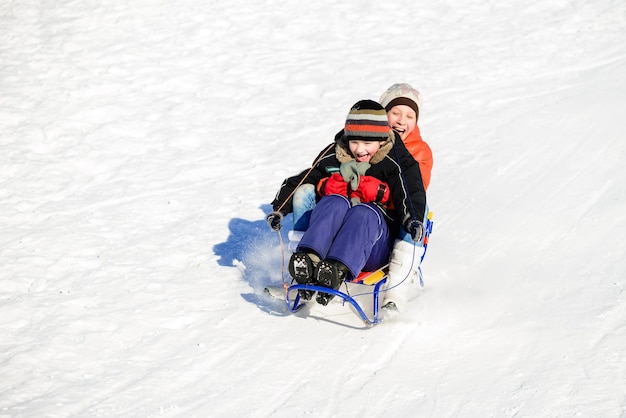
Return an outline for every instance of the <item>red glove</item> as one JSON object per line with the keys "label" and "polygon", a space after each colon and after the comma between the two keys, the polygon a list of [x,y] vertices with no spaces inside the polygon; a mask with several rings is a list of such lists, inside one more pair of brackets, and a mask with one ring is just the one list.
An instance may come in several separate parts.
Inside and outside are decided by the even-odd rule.
{"label": "red glove", "polygon": [[318,188],[319,192],[321,196],[326,196],[332,194],[338,194],[343,196],[347,196],[348,183],[344,181],[343,177],[338,173],[333,173],[329,178],[325,180],[324,184],[320,184]]}
{"label": "red glove", "polygon": [[386,183],[372,176],[361,176],[357,190],[352,192],[351,197],[358,197],[363,203],[376,202],[385,205],[389,202],[390,194],[390,189]]}

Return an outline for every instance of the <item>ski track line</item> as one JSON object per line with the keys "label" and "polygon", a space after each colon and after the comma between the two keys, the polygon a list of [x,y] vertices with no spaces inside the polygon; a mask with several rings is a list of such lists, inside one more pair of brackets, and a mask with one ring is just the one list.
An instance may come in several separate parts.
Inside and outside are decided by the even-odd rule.
{"label": "ski track line", "polygon": [[[332,393],[341,395],[334,395],[327,401],[327,405],[322,415],[325,416],[333,416],[338,412],[342,403],[342,399],[357,395],[363,391],[375,378],[377,374],[391,364],[395,356],[401,349],[413,330],[417,327],[417,324],[412,322],[401,334],[400,336],[387,341],[387,343],[380,346],[385,349],[384,353],[380,356],[373,356],[370,350],[372,346],[363,347],[361,356],[345,356],[350,359],[337,373],[337,375],[332,384]],[[374,415],[378,415],[377,411],[367,411]],[[389,330],[390,334],[395,330]]]}
{"label": "ski track line", "polygon": [[307,375],[315,375],[311,372],[319,365],[315,362],[302,362],[298,364],[307,365],[301,368],[299,373],[293,374],[293,376],[290,380],[289,384],[284,386],[291,388],[287,391],[278,391],[278,393],[266,401],[265,405],[260,405],[258,409],[255,408],[255,416],[264,416],[268,417],[277,415],[281,412],[281,408],[287,405],[291,399],[295,399],[297,401],[302,395],[302,388],[301,384]]}
{"label": "ski track line", "polygon": [[[519,234],[525,226],[532,223],[532,219],[545,212],[550,208],[553,207],[555,202],[561,201],[560,197],[561,193],[566,192],[581,176],[585,176],[590,168],[592,168],[602,157],[602,153],[597,153],[585,166],[579,170],[572,176],[568,177],[566,181],[558,184],[559,185],[542,204],[533,208],[518,225],[514,232]],[[583,219],[596,208],[599,201],[613,189],[614,181],[609,178],[595,190],[588,194],[586,199],[581,199],[574,212],[577,219]],[[546,173],[532,185],[528,186],[527,190],[534,188],[534,184],[541,184],[543,179],[550,178],[550,174]],[[568,234],[578,225],[572,224],[565,233]],[[578,147],[578,142],[564,154],[570,154],[569,151]]]}
{"label": "ski track line", "polygon": [[[82,406],[79,412],[67,414],[71,416],[108,415],[132,415],[138,412],[153,414],[159,408],[174,407],[178,408],[187,401],[175,395],[159,400],[149,396],[145,399],[135,401],[132,407],[128,406],[121,410],[118,406],[119,400],[133,395],[138,386],[149,386],[153,384],[158,387],[159,382],[168,377],[180,363],[184,366],[190,366],[187,361],[179,359],[177,355],[172,354],[172,368],[163,369],[161,364],[156,363],[147,368],[143,369],[142,375],[139,380],[125,379],[117,385],[113,384],[105,389],[101,389],[96,394],[92,393],[86,401],[88,405]],[[179,376],[171,379],[170,385],[176,385],[183,395],[190,393],[189,387],[202,387],[194,385],[203,381],[217,365],[228,363],[233,357],[237,357],[248,345],[247,341],[240,339],[238,343],[233,343],[228,350],[212,352],[208,352],[202,356],[201,370],[194,371],[192,367],[186,373],[184,379]],[[221,393],[233,391],[232,385],[220,390]],[[155,404],[155,401],[168,403],[168,405]],[[190,373],[193,377],[194,383],[190,382]],[[114,382],[113,377],[108,381]]]}
{"label": "ski track line", "polygon": [[[624,319],[626,316],[626,308],[623,303],[619,304],[603,306],[595,315],[598,320],[602,320],[602,328],[604,332],[602,334],[595,343],[590,346],[588,351],[591,353],[596,353],[601,348],[604,341],[611,336],[619,335],[620,333],[625,333],[626,328],[626,324],[624,324]],[[620,300],[623,293],[624,293],[624,289],[620,289],[619,293],[616,295],[616,299]]]}
{"label": "ski track line", "polygon": [[[496,103],[499,107],[502,103],[507,103],[522,99],[527,99],[543,97],[550,97],[555,93],[571,89],[571,83],[560,87],[555,87],[547,89],[542,89],[535,93],[521,94],[510,96],[505,99],[495,99],[492,104]],[[486,183],[485,182],[481,190],[490,190],[492,185],[525,161],[530,154],[532,150],[529,149],[522,155],[516,158],[503,167],[499,167],[497,171],[498,175],[489,177]],[[577,67],[570,72],[577,74],[583,69],[591,70],[599,68],[605,65],[611,65],[621,61],[623,57],[609,58],[600,63],[591,65],[581,68]],[[570,154],[580,147],[580,143],[586,142],[582,139],[575,144],[569,145],[567,153],[562,153],[561,157],[558,161],[566,161],[565,156]],[[459,92],[476,91],[483,91],[488,90],[489,86],[485,87],[481,86],[480,88],[464,89],[455,89]],[[542,183],[539,180],[527,186],[526,191],[530,190],[537,184]],[[570,178],[568,182],[560,186],[560,191],[573,182],[573,178]],[[601,157],[602,153],[597,153],[593,161],[589,162],[588,166],[592,165],[591,163]],[[515,199],[513,198],[506,202],[509,204]],[[552,200],[556,196],[552,194]],[[544,174],[544,178],[549,176]],[[552,106],[555,104],[551,104],[547,106]],[[580,171],[577,175],[581,175]],[[467,203],[464,207],[468,207]],[[450,218],[454,220],[454,216]]]}
{"label": "ski track line", "polygon": [[[604,152],[596,152],[592,159],[587,160],[586,165],[578,170],[571,176],[567,176],[565,181],[556,182],[556,188],[552,190],[548,198],[544,200],[540,204],[535,206],[518,222],[516,227],[510,232],[514,234],[522,234],[527,225],[532,224],[532,220],[538,218],[539,214],[549,213],[555,202],[559,202],[561,194],[569,189],[582,176],[586,176],[589,169],[601,162]],[[582,199],[580,205],[576,209],[578,217],[582,218],[596,207],[597,203],[604,195],[610,191],[613,182],[610,178],[597,190],[593,192],[590,199]],[[553,176],[553,172],[544,172],[535,181],[527,183],[520,193],[507,199],[499,206],[503,208],[510,207],[522,196],[531,195],[538,185],[545,184],[546,180],[550,180]],[[570,144],[560,155],[559,159],[553,162],[555,166],[567,161],[580,150],[586,141],[586,137]],[[482,261],[488,258],[495,251],[502,247],[500,242],[495,242],[487,248],[478,256],[477,261]],[[506,166],[503,172],[507,173],[520,164],[531,151],[525,153],[523,157],[517,159]],[[488,182],[484,189],[489,190],[494,182],[502,176],[497,176]],[[569,230],[576,226],[572,225]]]}
{"label": "ski track line", "polygon": [[[165,188],[152,191],[148,191],[123,197],[112,197],[102,201],[80,206],[68,207],[64,209],[48,210],[42,210],[39,214],[34,217],[38,218],[42,218],[38,221],[47,221],[54,218],[56,222],[63,217],[71,217],[70,221],[74,221],[74,217],[96,210],[114,207],[150,198],[162,196],[166,197],[172,194],[180,195],[181,190],[197,187],[194,185]],[[2,242],[3,246],[11,245],[19,242],[32,234],[32,231],[28,231],[21,234],[11,237],[7,240]],[[21,213],[15,216],[21,216]],[[65,222],[60,223],[65,224]]]}

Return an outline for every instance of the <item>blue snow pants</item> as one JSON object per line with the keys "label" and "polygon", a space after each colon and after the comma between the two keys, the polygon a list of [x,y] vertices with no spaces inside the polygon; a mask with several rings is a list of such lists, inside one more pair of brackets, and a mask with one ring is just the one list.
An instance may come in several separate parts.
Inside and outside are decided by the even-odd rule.
{"label": "blue snow pants", "polygon": [[353,278],[362,271],[373,271],[388,263],[393,241],[388,226],[380,209],[372,204],[360,204],[353,206],[347,198],[339,195],[329,195],[320,200],[311,213],[309,225],[298,246],[297,251],[312,251],[316,253],[323,259],[339,261],[347,266]]}

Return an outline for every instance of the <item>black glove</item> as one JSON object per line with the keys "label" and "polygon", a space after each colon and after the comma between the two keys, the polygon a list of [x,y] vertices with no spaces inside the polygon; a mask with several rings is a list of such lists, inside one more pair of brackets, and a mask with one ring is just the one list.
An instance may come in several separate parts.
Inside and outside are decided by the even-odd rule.
{"label": "black glove", "polygon": [[282,224],[283,214],[279,212],[271,212],[271,213],[267,215],[266,220],[270,228],[275,231],[280,231],[281,227],[282,229]]}
{"label": "black glove", "polygon": [[424,239],[425,229],[423,223],[415,219],[410,219],[405,223],[405,227],[406,231],[410,234],[414,242],[420,242]]}

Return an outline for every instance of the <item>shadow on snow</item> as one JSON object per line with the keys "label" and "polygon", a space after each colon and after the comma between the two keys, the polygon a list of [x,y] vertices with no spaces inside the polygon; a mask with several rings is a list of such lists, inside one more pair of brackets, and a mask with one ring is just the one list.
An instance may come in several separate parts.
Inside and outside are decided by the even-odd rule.
{"label": "shadow on snow", "polygon": [[[230,233],[226,242],[214,245],[214,252],[218,257],[218,264],[222,266],[235,267],[240,269],[243,278],[253,289],[253,293],[245,293],[241,295],[244,300],[257,306],[263,311],[270,314],[283,316],[288,314],[284,301],[271,298],[264,293],[263,289],[269,285],[275,286],[282,285],[281,273],[282,269],[282,253],[278,234],[271,230],[264,219],[252,221],[234,217],[229,223]],[[283,242],[287,245],[286,231],[291,229],[291,215],[284,219],[282,232]],[[261,210],[266,214],[270,213],[272,209],[270,205],[262,205]]]}

